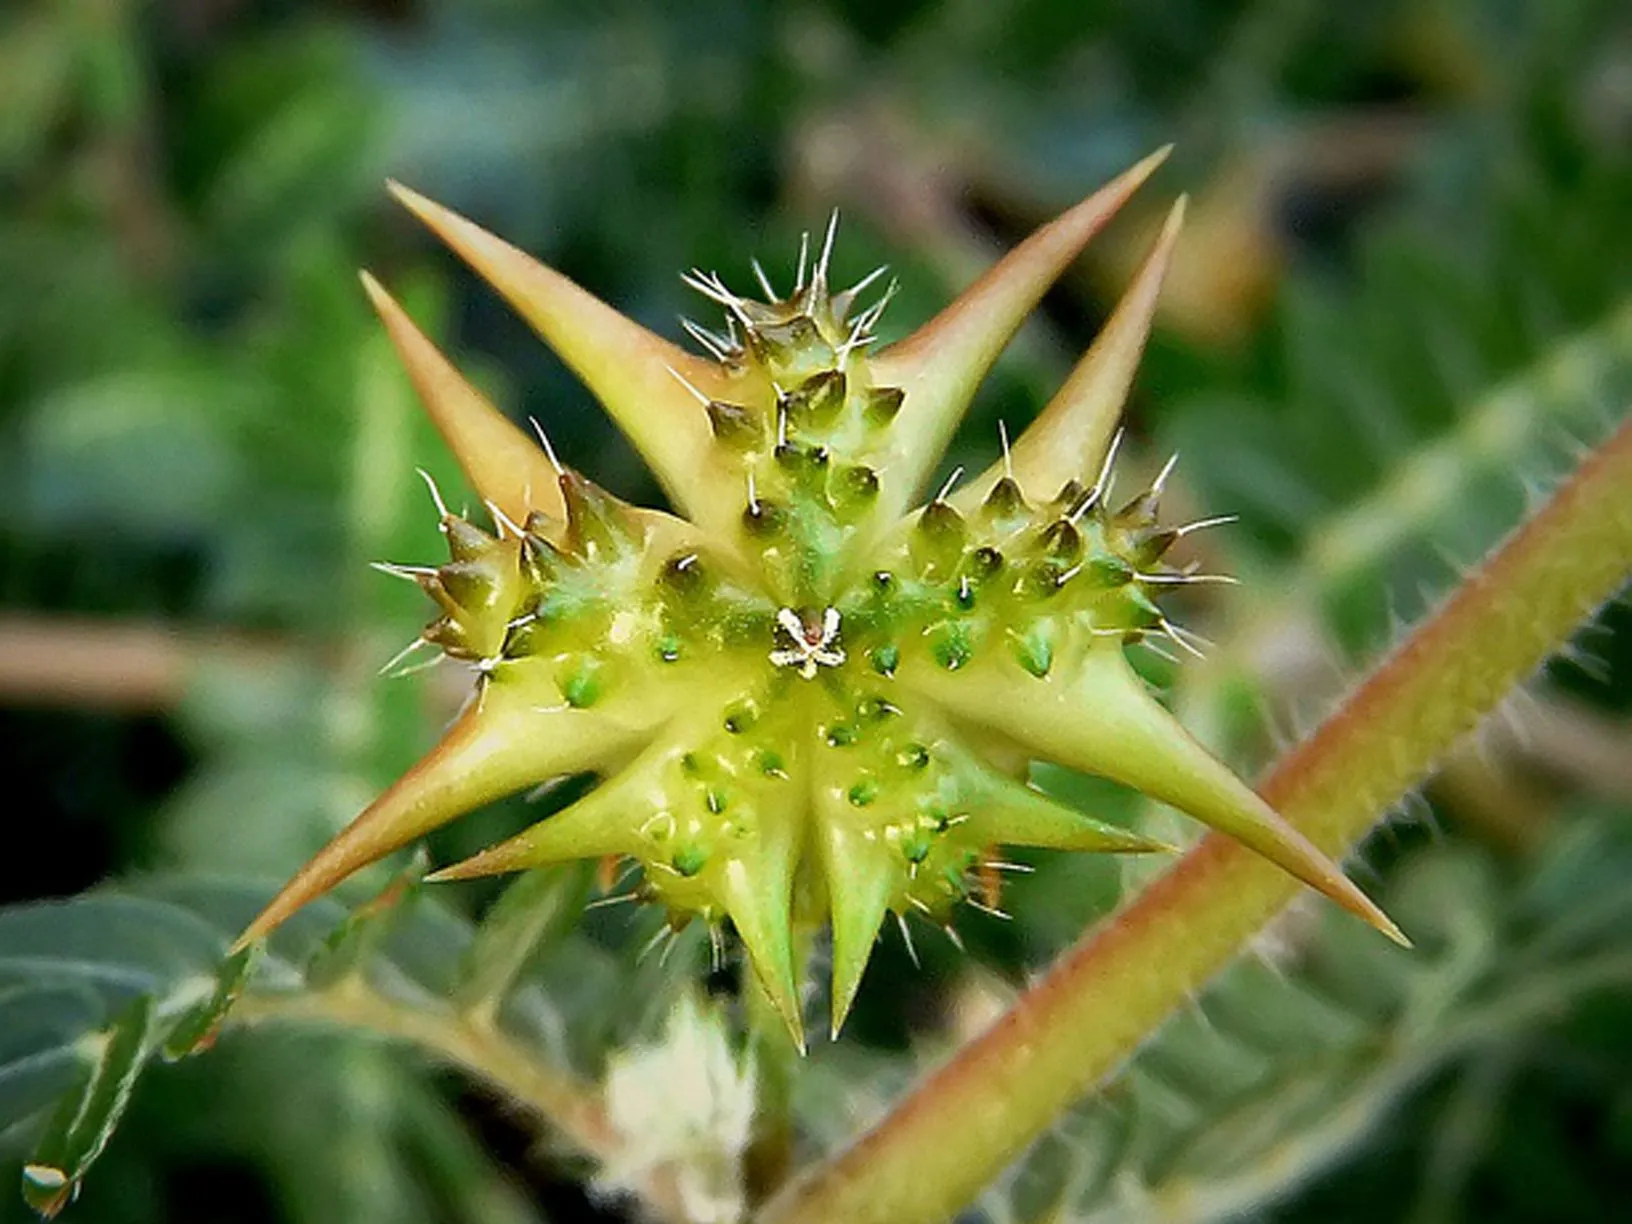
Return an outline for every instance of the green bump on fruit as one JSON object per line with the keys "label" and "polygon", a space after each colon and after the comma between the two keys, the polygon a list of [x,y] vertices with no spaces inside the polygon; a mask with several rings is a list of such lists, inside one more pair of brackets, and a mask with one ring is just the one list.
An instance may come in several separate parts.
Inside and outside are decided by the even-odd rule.
{"label": "green bump on fruit", "polygon": [[894,421],[904,402],[904,394],[901,388],[893,387],[877,387],[869,389],[864,398],[865,404],[863,411],[868,424],[878,429],[886,428]]}
{"label": "green bump on fruit", "polygon": [[468,384],[371,277],[364,282],[430,415],[492,519],[490,528],[451,514],[433,489],[449,559],[440,566],[380,567],[421,586],[435,609],[421,640],[469,666],[478,694],[440,744],[305,866],[244,934],[256,940],[353,872],[473,808],[563,774],[597,773],[601,783],[572,805],[436,878],[467,878],[582,857],[631,857],[645,872],[637,895],[665,907],[672,921],[730,925],[767,996],[802,1043],[796,928],[827,920],[833,929],[833,1027],[843,1022],[887,914],[946,923],[966,895],[991,896],[992,847],[1013,844],[1102,852],[1153,851],[1157,844],[1055,803],[1012,777],[1027,754],[1132,784],[1222,830],[1389,933],[1394,928],[1341,872],[1187,735],[1122,658],[1123,645],[1177,632],[1157,602],[1163,590],[1195,579],[1162,560],[1184,530],[1159,524],[1160,478],[1114,513],[1105,505],[1117,427],[1177,231],[1176,209],[1105,334],[1034,423],[971,481],[956,476],[918,511],[912,508],[986,371],[1051,283],[1161,160],[1147,160],[1024,242],[939,316],[900,342],[881,349],[875,329],[890,293],[862,302],[865,285],[834,291],[832,226],[770,301],[743,296],[709,273],[686,278],[727,320],[723,333],[688,327],[705,351],[692,354],[648,332],[568,281],[424,198],[394,187],[402,202],[505,295],[586,384],[650,465],[676,513],[632,507],[537,448]]}
{"label": "green bump on fruit", "polygon": [[909,743],[896,754],[896,762],[905,769],[914,771],[922,769],[928,765],[930,758],[928,749],[921,744]]}
{"label": "green bump on fruit", "polygon": [[1014,637],[1015,658],[1029,674],[1040,679],[1049,675],[1053,662],[1053,641],[1052,624],[1048,622],[1039,622]]}
{"label": "green bump on fruit", "polygon": [[686,846],[676,850],[671,860],[672,868],[683,877],[690,878],[699,874],[707,864],[708,856],[706,851],[696,846]]}
{"label": "green bump on fruit", "polygon": [[949,623],[941,626],[932,634],[931,651],[935,664],[949,672],[957,671],[969,663],[973,656],[974,650],[967,628],[961,624]]}
{"label": "green bump on fruit", "polygon": [[575,709],[585,709],[595,704],[602,692],[602,666],[593,659],[586,658],[574,662],[559,683],[561,694],[568,705]]}
{"label": "green bump on fruit", "polygon": [[737,450],[746,450],[762,440],[763,433],[758,416],[746,407],[719,401],[709,401],[706,406],[710,427],[715,437],[723,444]]}
{"label": "green bump on fruit", "polygon": [[899,665],[900,659],[899,647],[892,643],[885,643],[872,650],[869,654],[874,670],[879,674],[886,677],[893,677]]}

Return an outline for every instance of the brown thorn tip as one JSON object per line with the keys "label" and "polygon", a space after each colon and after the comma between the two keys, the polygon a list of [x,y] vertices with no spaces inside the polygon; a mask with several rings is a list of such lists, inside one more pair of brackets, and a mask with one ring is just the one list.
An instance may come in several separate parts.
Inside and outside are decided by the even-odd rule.
{"label": "brown thorn tip", "polygon": [[1400,947],[1410,950],[1414,948],[1413,941],[1379,908],[1372,906],[1367,914],[1363,915],[1373,927]]}

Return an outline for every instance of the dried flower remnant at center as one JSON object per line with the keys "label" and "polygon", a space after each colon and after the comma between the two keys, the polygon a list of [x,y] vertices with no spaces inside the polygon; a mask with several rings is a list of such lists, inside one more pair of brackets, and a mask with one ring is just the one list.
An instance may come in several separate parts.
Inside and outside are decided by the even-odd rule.
{"label": "dried flower remnant at center", "polygon": [[770,652],[769,660],[779,667],[794,667],[805,680],[814,679],[820,667],[837,667],[846,661],[846,654],[837,643],[841,617],[837,609],[829,607],[817,618],[803,616],[786,607],[777,612],[777,623],[792,643],[791,648],[779,648]]}
{"label": "dried flower remnant at center", "polygon": [[477,695],[438,745],[306,865],[243,936],[253,941],[356,870],[478,805],[565,773],[595,772],[599,787],[512,839],[432,877],[462,879],[580,857],[619,856],[641,867],[637,896],[666,907],[675,928],[694,918],[734,929],[766,994],[802,1043],[795,928],[832,925],[832,1028],[841,1025],[887,915],[948,924],[959,900],[982,900],[1004,844],[1111,852],[1155,851],[1159,844],[1054,802],[1015,775],[1016,750],[1130,785],[1236,838],[1396,939],[1399,931],[1329,860],[1198,744],[1147,691],[1123,652],[1153,635],[1190,645],[1160,606],[1169,588],[1211,578],[1163,561],[1176,539],[1215,520],[1175,527],[1158,521],[1163,476],[1124,503],[1111,501],[1116,429],[1183,215],[1182,199],[1099,337],[1039,418],[988,471],[910,508],[986,370],[1050,284],[1163,159],[1159,152],[1035,233],[920,331],[876,354],[874,329],[894,286],[862,305],[878,273],[839,293],[829,286],[832,225],[814,257],[803,247],[787,297],[761,273],[764,301],[739,295],[710,273],[687,279],[726,313],[723,332],[686,325],[704,353],[689,353],[647,332],[561,276],[458,216],[399,186],[396,195],[508,300],[589,386],[652,467],[679,513],[629,507],[538,448],[464,381],[372,277],[364,282],[430,414],[493,516],[491,532],[440,509],[449,562],[394,570],[425,588],[440,612],[423,640],[473,665]]}

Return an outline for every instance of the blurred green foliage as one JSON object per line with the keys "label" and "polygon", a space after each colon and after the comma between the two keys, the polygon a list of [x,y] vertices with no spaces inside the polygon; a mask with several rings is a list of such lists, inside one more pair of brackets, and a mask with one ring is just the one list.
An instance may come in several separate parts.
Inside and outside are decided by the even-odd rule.
{"label": "blurred green foliage", "polygon": [[[1261,762],[1523,514],[1526,502],[1627,411],[1632,383],[1632,14],[1611,0],[1016,2],[615,3],[27,0],[0,13],[0,599],[0,750],[11,789],[0,901],[70,895],[109,877],[164,876],[134,892],[196,915],[205,878],[275,882],[417,755],[456,700],[433,672],[405,682],[375,676],[424,616],[416,594],[368,572],[365,561],[433,556],[436,530],[413,467],[459,487],[355,287],[355,267],[373,267],[509,409],[545,420],[564,457],[627,496],[657,493],[562,367],[389,205],[379,183],[389,173],[502,233],[667,335],[687,303],[675,272],[694,263],[742,280],[755,253],[783,275],[799,234],[841,207],[840,276],[890,261],[905,288],[886,323],[899,332],[926,316],[986,258],[1156,144],[1179,140],[1175,161],[1057,292],[993,379],[947,462],[993,453],[999,417],[1015,429],[1037,411],[1105,312],[1165,193],[1193,191],[1195,208],[1130,423],[1146,460],[1181,449],[1184,500],[1243,520],[1207,542],[1246,587],[1192,610],[1218,647],[1207,663],[1164,677],[1197,731],[1248,764]],[[1624,608],[1609,608],[1518,714],[1529,740],[1495,734],[1372,841],[1367,858],[1435,934],[1418,958],[1373,965],[1348,933],[1294,920],[1274,958],[1285,978],[1244,965],[987,1198],[970,1219],[1602,1220],[1632,1195],[1632,1000],[1627,991],[1632,638]],[[376,1042],[294,1029],[229,1035],[211,1056],[148,1074],[72,1218],[122,1222],[620,1219],[584,1195],[581,1168],[536,1155],[529,1128],[487,1093]],[[815,1052],[795,1097],[810,1150],[840,1142],[918,1066],[1112,905],[1124,880],[1104,862],[1042,858],[1010,895],[1015,922],[967,921],[971,958],[932,945],[917,972],[894,941],[879,950],[846,1044]],[[597,1075],[608,1051],[654,1033],[668,1002],[708,964],[695,942],[662,965],[636,957],[656,918],[597,910],[539,961],[506,1015],[564,1063]],[[91,906],[0,915],[0,1128],[36,1113],[66,1084],[65,1042],[100,1024],[130,989],[94,973],[41,1002],[34,955],[124,962]],[[490,892],[423,908],[445,970]],[[514,803],[456,825],[433,851],[471,850],[524,819]],[[1070,776],[1039,782],[1102,811],[1131,801]],[[108,631],[134,629],[133,651],[100,665]],[[211,963],[176,953],[155,989]],[[4,1131],[16,1168],[32,1130]]]}

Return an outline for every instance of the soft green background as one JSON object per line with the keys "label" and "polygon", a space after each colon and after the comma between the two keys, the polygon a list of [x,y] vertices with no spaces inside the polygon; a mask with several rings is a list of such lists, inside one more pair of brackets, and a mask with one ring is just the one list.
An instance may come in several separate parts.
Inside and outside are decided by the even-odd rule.
{"label": "soft green background", "polygon": [[[695,263],[746,287],[753,254],[785,282],[799,235],[841,209],[840,281],[887,261],[904,283],[885,330],[920,322],[997,252],[1156,145],[1178,141],[1173,160],[1057,290],[991,381],[957,446],[978,461],[1036,411],[1093,333],[1167,199],[1190,191],[1192,218],[1129,424],[1139,462],[1179,449],[1182,510],[1243,516],[1208,545],[1247,586],[1188,608],[1185,620],[1220,644],[1175,696],[1199,732],[1250,768],[1311,719],[1625,410],[1632,395],[1632,11],[1609,0],[905,2],[606,4],[431,0],[12,0],[0,15],[0,759],[6,786],[0,901],[71,894],[114,874],[180,870],[274,878],[289,870],[423,747],[454,699],[438,675],[389,683],[373,673],[418,628],[418,596],[366,570],[366,560],[434,558],[435,526],[412,466],[457,480],[396,375],[352,274],[366,263],[509,409],[545,420],[563,457],[626,496],[655,497],[650,482],[565,370],[384,195],[382,178],[397,177],[538,254],[666,335],[682,311],[713,322],[675,275]],[[572,1166],[537,1157],[528,1128],[456,1079],[353,1041],[292,1036],[229,1040],[211,1057],[153,1074],[71,1218],[114,1221],[595,1220]],[[1462,944],[1427,942],[1419,977],[1471,991],[1549,990],[1546,958],[1501,951],[1595,895],[1612,915],[1592,936],[1614,953],[1631,947],[1632,629],[1623,606],[1606,611],[1501,728],[1371,843],[1361,880],[1479,930],[1478,980],[1435,977]],[[1605,1221],[1632,1203],[1632,1004],[1622,986],[1570,994],[1538,1020],[1397,1085],[1384,1123],[1334,1142],[1316,1177],[1246,1205],[1255,1219]],[[1048,860],[1007,895],[1015,922],[965,921],[975,966],[925,937],[922,973],[887,939],[863,993],[847,1058],[813,1062],[806,1129],[835,1142],[858,1108],[844,1083],[906,1077],[908,1039],[933,1050],[1073,938],[1115,893],[1112,867]],[[589,931],[622,976],[587,999],[670,998],[685,968],[632,963],[646,928],[599,913]],[[1354,1047],[1377,1062],[1405,1044],[1362,959],[1341,983],[1315,952],[1309,974],[1376,1029]],[[567,1003],[582,1066],[652,1024],[648,1013],[608,1020]],[[1118,1091],[1194,1106],[1212,1088],[1144,1064]],[[526,817],[514,807],[466,820],[436,842],[439,857],[483,843]],[[1040,1218],[1022,1175],[981,1209],[993,1220]],[[1203,1149],[1189,1137],[1139,1161],[1153,1179]],[[1041,778],[1088,804],[1128,805],[1075,778]],[[1086,1162],[1065,1133],[1033,1171]],[[0,1221],[24,1209],[0,1193]]]}

